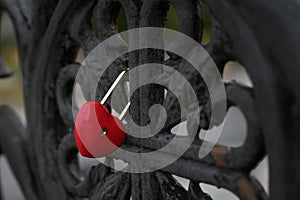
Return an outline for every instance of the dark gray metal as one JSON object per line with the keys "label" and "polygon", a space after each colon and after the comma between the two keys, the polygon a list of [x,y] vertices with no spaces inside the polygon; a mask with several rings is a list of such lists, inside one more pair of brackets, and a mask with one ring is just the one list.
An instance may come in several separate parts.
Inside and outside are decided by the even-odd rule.
{"label": "dark gray metal", "polygon": [[[211,12],[213,21],[212,38],[206,48],[222,73],[226,61],[237,60],[247,68],[255,88],[249,88],[235,82],[225,85],[229,106],[237,105],[246,117],[248,125],[248,136],[243,147],[230,149],[222,146],[216,146],[210,154],[201,160],[197,157],[202,141],[197,139],[186,153],[178,160],[162,170],[144,174],[132,174],[116,172],[101,164],[91,168],[87,174],[82,174],[78,168],[77,151],[73,136],[73,125],[71,97],[73,83],[80,64],[74,62],[80,47],[86,55],[99,43],[117,32],[116,19],[121,7],[125,9],[128,28],[150,26],[163,27],[169,6],[173,5],[177,11],[180,31],[199,41],[204,30],[201,6],[199,0],[98,0],[55,0],[51,1],[43,0],[0,0],[0,8],[8,12],[13,22],[17,38],[23,77],[27,124],[26,130],[11,110],[5,106],[0,107],[0,149],[6,156],[27,199],[76,199],[80,198],[101,199],[131,199],[135,200],[168,199],[212,199],[200,189],[199,183],[207,183],[229,189],[243,200],[269,199],[260,185],[249,173],[262,159],[268,153],[270,162],[270,199],[279,200],[298,199],[300,195],[300,181],[298,149],[300,145],[299,108],[300,90],[297,85],[299,74],[300,20],[299,3],[295,0],[288,1],[282,0],[261,0],[239,1],[210,0],[206,2]],[[133,95],[130,113],[137,123],[148,124],[148,109],[155,103],[161,103],[169,114],[163,132],[147,140],[127,137],[122,148],[132,151],[155,150],[166,144],[172,139],[171,128],[179,122],[180,109],[176,98],[169,92],[164,100],[162,87],[154,86],[146,86]],[[139,52],[134,52],[117,60],[109,69],[101,79],[97,95],[100,100],[116,76],[126,67],[133,67],[150,61],[163,62],[163,51],[144,50]],[[164,62],[182,73],[190,82],[196,92],[203,111],[200,116],[202,129],[208,127],[210,112],[210,102],[206,87],[201,77],[190,68],[187,62],[170,53],[170,59]],[[185,190],[170,174],[181,176],[190,179],[189,189]],[[97,26],[95,31],[91,18],[95,16]],[[84,96],[89,100],[91,95],[84,91]],[[115,158],[126,159],[115,154]],[[4,74],[2,64],[0,73]],[[109,163],[112,158],[106,158]]]}

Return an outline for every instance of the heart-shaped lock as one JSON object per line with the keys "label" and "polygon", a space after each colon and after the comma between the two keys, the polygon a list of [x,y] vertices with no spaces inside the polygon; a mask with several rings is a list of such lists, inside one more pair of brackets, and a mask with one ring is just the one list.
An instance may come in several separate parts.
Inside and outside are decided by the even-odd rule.
{"label": "heart-shaped lock", "polygon": [[89,157],[101,157],[107,155],[111,153],[118,148],[122,144],[124,140],[126,135],[124,126],[121,121],[116,117],[110,114],[106,107],[101,104],[97,102],[86,102],[80,109],[77,115],[74,134],[75,134],[75,139],[78,149],[82,156]]}
{"label": "heart-shaped lock", "polygon": [[116,86],[128,70],[125,70],[120,74],[106,94],[102,100],[101,103],[93,101],[85,103],[80,109],[77,115],[75,123],[74,134],[75,139],[77,147],[79,151],[82,156],[92,158],[105,156],[111,153],[121,146],[121,145],[125,139],[126,134],[124,125],[121,121],[130,106],[130,101],[126,106],[118,118],[110,114],[104,105],[104,104],[109,97]]}

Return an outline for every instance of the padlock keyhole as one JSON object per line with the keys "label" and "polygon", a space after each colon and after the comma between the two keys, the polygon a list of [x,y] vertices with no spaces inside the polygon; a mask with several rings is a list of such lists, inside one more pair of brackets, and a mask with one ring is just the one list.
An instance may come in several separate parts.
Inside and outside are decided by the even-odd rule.
{"label": "padlock keyhole", "polygon": [[107,128],[102,128],[100,131],[100,133],[103,137],[107,135],[108,131]]}

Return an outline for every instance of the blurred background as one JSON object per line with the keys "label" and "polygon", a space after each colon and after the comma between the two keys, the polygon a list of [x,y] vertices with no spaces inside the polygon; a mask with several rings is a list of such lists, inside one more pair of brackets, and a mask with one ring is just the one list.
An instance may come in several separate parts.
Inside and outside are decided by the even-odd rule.
{"label": "blurred background", "polygon": [[[22,74],[18,60],[18,55],[15,37],[12,24],[8,16],[4,13],[1,19],[1,37],[0,48],[1,54],[8,68],[14,72],[13,76],[8,78],[0,79],[0,105],[5,104],[10,105],[16,112],[19,116],[23,124],[26,126],[24,107],[24,101],[22,91]],[[240,112],[238,108],[229,109],[225,122],[225,127],[222,133],[222,136],[219,141],[219,144],[234,147],[241,146],[247,134],[245,129],[247,125],[242,113]],[[0,161],[2,194],[4,199],[15,200],[20,199],[24,199],[19,187],[7,163],[5,156],[1,156]],[[223,76],[224,81],[228,81],[235,80],[251,87],[252,85],[251,80],[248,75],[243,66],[236,62],[227,62]],[[202,189],[213,197],[213,199],[220,200],[234,200],[238,198],[229,191],[205,184],[201,184]],[[268,192],[268,165],[267,158],[253,171],[253,175],[257,177]],[[166,24],[166,28],[178,30],[177,16],[173,7],[171,7],[168,13]],[[204,16],[205,26],[204,35],[202,40],[202,44],[208,44],[210,37],[211,25],[207,10],[204,6]],[[127,29],[124,10],[121,10],[117,21],[120,32]],[[93,159],[80,158],[80,164],[83,170],[96,163]],[[187,188],[188,184],[188,180],[180,177],[174,177]],[[76,60],[81,61],[84,59],[81,53]],[[184,134],[186,130],[181,130]]]}

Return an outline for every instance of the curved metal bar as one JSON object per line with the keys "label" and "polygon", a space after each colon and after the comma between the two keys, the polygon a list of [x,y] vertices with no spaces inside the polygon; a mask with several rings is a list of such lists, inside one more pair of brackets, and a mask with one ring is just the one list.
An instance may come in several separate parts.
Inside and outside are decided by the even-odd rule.
{"label": "curved metal bar", "polygon": [[[56,83],[56,99],[60,114],[65,124],[69,127],[73,127],[74,123],[73,115],[69,113],[72,113],[72,101],[73,87],[69,87],[73,85],[78,71],[80,66],[79,64],[72,64],[65,67],[60,71],[58,79]],[[84,95],[87,96],[87,94]]]}
{"label": "curved metal bar", "polygon": [[262,133],[261,126],[258,120],[257,113],[255,113],[254,98],[253,89],[242,85],[235,82],[230,83],[226,84],[226,91],[229,107],[234,105],[239,107],[244,115],[247,121],[247,137],[243,146],[238,148],[216,147],[213,150],[210,154],[214,159],[217,166],[234,170],[246,171],[250,171],[255,168],[258,164],[264,157],[266,153],[263,135]]}
{"label": "curved metal bar", "polygon": [[[300,161],[295,152],[298,148],[300,144],[299,133],[299,123],[295,119],[299,112],[299,98],[300,94],[299,87],[292,86],[298,83],[299,75],[299,69],[294,67],[300,64],[299,56],[294,53],[298,51],[299,37],[294,37],[300,33],[299,27],[291,29],[290,27],[294,27],[300,17],[299,12],[295,11],[299,8],[299,4],[295,1],[291,1],[288,6],[282,1],[278,1],[271,5],[264,1],[239,2],[233,1],[228,2],[216,0],[218,1],[206,1],[209,8],[227,33],[231,41],[233,41],[232,49],[235,56],[246,68],[254,85],[255,99],[255,104],[261,124],[265,139],[267,152],[269,153],[271,185],[270,188],[270,198],[275,200],[288,199],[294,199],[300,197],[300,191],[296,186],[300,184],[300,174],[298,173],[291,177],[285,175],[295,171],[295,166],[300,166]],[[279,23],[269,23],[271,18]],[[283,41],[278,39],[283,37],[287,39]],[[289,13],[289,15],[284,14],[283,10]],[[289,76],[289,81],[285,78]],[[255,13],[252,8],[255,8]]]}
{"label": "curved metal bar", "polygon": [[89,197],[91,193],[99,182],[103,181],[108,176],[111,174],[111,169],[104,165],[100,164],[91,168],[88,173],[82,179],[81,176],[82,176],[79,172],[78,168],[77,157],[78,152],[76,146],[73,134],[71,133],[65,136],[60,144],[58,151],[59,152],[58,157],[58,168],[61,178],[62,182],[67,190],[74,195],[81,197]]}
{"label": "curved metal bar", "polygon": [[95,3],[95,1],[91,1],[88,3],[83,7],[79,10],[78,14],[73,22],[70,26],[70,32],[71,36],[80,46],[83,50],[84,55],[86,56],[93,48],[97,46],[100,42],[99,38],[96,37],[92,22],[93,14]]}
{"label": "curved metal bar", "polygon": [[35,177],[31,167],[32,167],[32,163],[30,163],[33,155],[32,155],[28,146],[30,145],[30,141],[26,141],[25,134],[25,130],[17,115],[7,106],[0,106],[0,145],[1,153],[4,153],[15,176],[18,181],[25,196],[28,199],[36,200],[38,196],[36,192],[37,185],[35,185]]}

